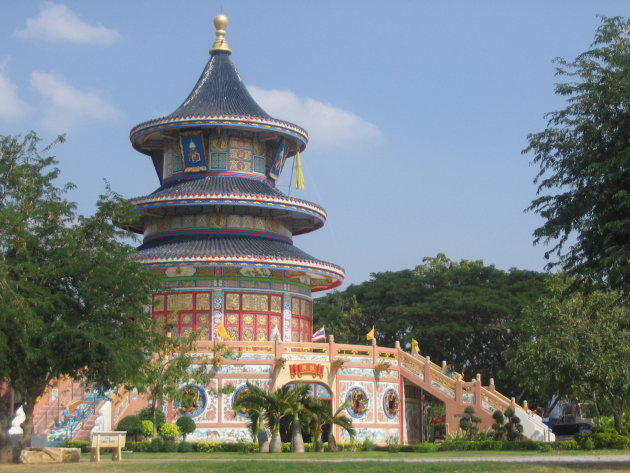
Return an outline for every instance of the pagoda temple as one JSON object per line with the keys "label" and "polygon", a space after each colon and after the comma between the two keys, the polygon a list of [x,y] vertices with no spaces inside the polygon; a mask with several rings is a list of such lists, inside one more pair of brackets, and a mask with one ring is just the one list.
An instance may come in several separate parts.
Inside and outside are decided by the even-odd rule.
{"label": "pagoda temple", "polygon": [[[496,391],[493,380],[484,386],[480,376],[468,380],[448,370],[446,361],[436,364],[416,349],[409,353],[397,342],[394,347],[378,347],[375,336],[367,345],[338,344],[331,334],[325,342],[312,343],[313,323],[312,293],[341,285],[345,273],[340,267],[314,258],[293,245],[293,236],[317,230],[325,223],[326,211],[316,204],[287,196],[276,187],[285,165],[299,159],[308,142],[307,132],[298,126],[269,116],[251,97],[230,59],[231,51],[226,40],[227,17],[215,16],[216,36],[207,65],[186,100],[172,114],[142,123],[132,129],[130,137],[133,147],[151,158],[161,186],[149,195],[132,199],[142,216],[132,229],[145,237],[136,258],[161,276],[162,287],[152,295],[152,318],[168,323],[179,334],[193,331],[199,334],[193,359],[211,359],[206,384],[182,384],[182,401],[163,399],[160,407],[171,422],[181,415],[193,418],[197,430],[187,438],[192,441],[251,442],[247,413],[234,411],[233,404],[248,382],[270,391],[291,383],[309,384],[311,396],[330,403],[334,412],[342,406],[351,418],[359,440],[377,443],[411,443],[443,440],[458,429],[461,416],[468,407],[473,407],[485,430],[493,424],[492,412],[509,408],[518,414],[527,438],[550,441],[555,437],[539,416]],[[36,406],[35,433],[45,435],[51,445],[69,439],[86,439],[96,431],[112,431],[121,419],[147,406],[147,401],[135,390],[122,387],[105,399],[83,394],[72,379],[55,380],[55,384]],[[71,408],[72,427],[52,423],[61,401]],[[238,356],[231,358],[216,356],[217,342]],[[350,440],[341,429],[334,427],[338,441]],[[23,421],[17,416],[14,425]]]}
{"label": "pagoda temple", "polygon": [[205,339],[217,339],[217,328],[223,323],[231,340],[264,341],[276,338],[286,341],[309,341],[312,333],[312,292],[333,288],[343,283],[344,271],[340,267],[314,258],[293,245],[293,236],[320,229],[326,218],[326,211],[316,204],[287,196],[276,187],[284,166],[306,149],[308,133],[299,126],[271,117],[255,102],[242,81],[230,58],[231,50],[225,38],[227,19],[223,14],[215,17],[216,39],[210,50],[210,59],[190,94],[172,114],[139,124],[131,130],[130,139],[135,149],[151,157],[161,186],[148,196],[131,199],[143,216],[134,230],[144,236],[136,259],[164,276],[164,290],[153,295],[153,318],[167,320],[179,333],[200,329]]}

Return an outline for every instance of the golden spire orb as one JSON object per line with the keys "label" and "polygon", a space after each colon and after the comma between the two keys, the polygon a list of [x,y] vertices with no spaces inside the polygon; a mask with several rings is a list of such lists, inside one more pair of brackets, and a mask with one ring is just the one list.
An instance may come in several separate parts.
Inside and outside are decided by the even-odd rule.
{"label": "golden spire orb", "polygon": [[231,54],[231,50],[225,38],[226,32],[226,28],[228,24],[228,17],[222,14],[214,16],[214,24],[216,31],[216,38],[209,53],[216,51],[225,51]]}

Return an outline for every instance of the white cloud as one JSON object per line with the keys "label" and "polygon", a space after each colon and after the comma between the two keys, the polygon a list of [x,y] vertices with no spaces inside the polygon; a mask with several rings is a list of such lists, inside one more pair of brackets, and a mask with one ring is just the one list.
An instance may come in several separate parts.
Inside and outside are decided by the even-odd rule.
{"label": "white cloud", "polygon": [[83,21],[65,5],[56,4],[51,2],[46,2],[41,5],[39,17],[27,19],[25,28],[16,32],[17,37],[40,39],[57,42],[109,44],[117,40],[120,36],[118,31],[101,26],[93,26]]}
{"label": "white cloud", "polygon": [[13,119],[21,117],[28,111],[28,105],[18,97],[17,88],[0,70],[0,119]]}
{"label": "white cloud", "polygon": [[310,137],[310,147],[326,151],[334,151],[344,149],[356,148],[362,145],[378,144],[384,141],[384,136],[378,127],[353,113],[323,102],[310,98],[302,98],[290,91],[266,90],[253,86],[249,86],[248,90],[265,111],[275,118],[291,122],[306,129]]}
{"label": "white cloud", "polygon": [[115,117],[118,113],[114,107],[104,101],[94,92],[81,91],[72,87],[61,78],[51,74],[35,71],[31,73],[31,83],[49,103],[43,118],[44,126],[50,130],[57,132],[66,132],[78,119],[89,118],[100,120],[105,120]]}

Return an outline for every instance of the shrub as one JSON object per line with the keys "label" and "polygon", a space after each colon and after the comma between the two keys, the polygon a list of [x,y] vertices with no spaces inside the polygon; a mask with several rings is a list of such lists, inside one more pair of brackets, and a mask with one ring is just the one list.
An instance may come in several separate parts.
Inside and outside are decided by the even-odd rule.
{"label": "shrub", "polygon": [[419,453],[429,453],[438,451],[440,446],[439,444],[432,443],[426,442],[422,442],[424,443],[420,443],[413,445],[413,451]]}
{"label": "shrub", "polygon": [[[149,407],[141,409],[136,415],[142,420],[148,420],[153,421],[152,409]],[[162,424],[166,422],[166,416],[161,410],[156,410],[156,427],[158,431]]]}
{"label": "shrub", "polygon": [[337,443],[338,451],[354,452],[361,451],[362,449],[362,443],[356,442],[349,442],[345,443]]}
{"label": "shrub", "polygon": [[367,438],[362,442],[361,447],[361,451],[371,451],[375,449],[375,445],[373,441],[371,439]]}
{"label": "shrub", "polygon": [[119,431],[127,431],[127,437],[133,438],[137,440],[141,436],[143,435],[143,428],[141,420],[138,416],[134,415],[130,415],[125,417],[118,422],[117,429]]}
{"label": "shrub", "polygon": [[236,443],[238,450],[239,453],[253,453],[255,448],[254,444],[250,442],[239,441]]}
{"label": "shrub", "polygon": [[469,440],[473,439],[479,431],[478,424],[482,422],[481,418],[475,415],[475,409],[471,406],[467,406],[464,411],[464,413],[460,419],[459,427],[464,434],[465,438]]}
{"label": "shrub", "polygon": [[193,448],[193,451],[197,452],[208,453],[213,453],[217,451],[217,445],[220,445],[219,444],[207,442],[196,442],[192,444]]}
{"label": "shrub", "polygon": [[503,450],[536,450],[538,447],[538,442],[527,440],[515,440],[511,441],[503,441]]}
{"label": "shrub", "polygon": [[473,445],[471,444],[477,443],[473,441],[455,440],[447,440],[441,444],[439,450],[442,451],[451,451],[470,450],[474,450]]}
{"label": "shrub", "polygon": [[579,444],[574,440],[566,440],[564,441],[559,441],[552,444],[554,449],[559,450],[576,450],[580,448]]}
{"label": "shrub", "polygon": [[608,431],[594,433],[590,432],[580,433],[575,435],[575,439],[581,448],[588,450],[595,449],[623,449],[629,444],[629,438],[619,434],[613,430],[606,430]]}
{"label": "shrub", "polygon": [[595,446],[593,439],[589,437],[589,438],[586,439],[584,443],[584,447],[582,447],[586,450],[592,450],[596,447]]}
{"label": "shrub", "polygon": [[485,439],[487,440],[481,440],[477,441],[477,449],[480,450],[502,450],[504,445],[505,444],[501,441],[494,440],[490,439]]}
{"label": "shrub", "polygon": [[91,445],[89,441],[85,440],[65,440],[62,444],[61,446],[65,448],[80,448],[82,453],[89,453]]}
{"label": "shrub", "polygon": [[196,424],[192,418],[186,416],[182,416],[177,419],[176,424],[179,428],[185,442],[187,435],[194,432],[196,428]]}
{"label": "shrub", "polygon": [[193,446],[191,443],[184,441],[183,441],[179,443],[178,447],[178,451],[182,453],[188,453],[193,451]]}
{"label": "shrub", "polygon": [[178,450],[178,445],[175,441],[171,440],[164,440],[163,442],[161,451],[163,452],[167,452],[171,453],[179,451]]}
{"label": "shrub", "polygon": [[150,442],[145,440],[143,441],[132,441],[126,442],[125,449],[130,451],[137,452],[148,452],[150,448]]}
{"label": "shrub", "polygon": [[591,434],[596,448],[602,449],[606,448],[613,449],[621,449],[625,448],[628,444],[628,438],[614,431],[606,431],[608,432],[597,433]]}
{"label": "shrub", "polygon": [[154,438],[150,443],[148,452],[161,452],[163,448],[163,440],[158,438]]}
{"label": "shrub", "polygon": [[175,424],[171,423],[165,423],[160,426],[159,431],[158,430],[159,435],[166,439],[173,439],[179,435],[180,431],[179,427]]}
{"label": "shrub", "polygon": [[142,435],[146,438],[150,438],[152,436],[153,432],[153,422],[149,420],[141,420],[142,429],[143,431]]}
{"label": "shrub", "polygon": [[401,448],[401,446],[397,443],[388,443],[387,448],[388,452],[392,453],[396,453],[400,452]]}
{"label": "shrub", "polygon": [[493,418],[495,422],[492,426],[494,433],[495,440],[501,440],[505,439],[511,441],[518,441],[522,439],[523,426],[521,424],[520,420],[511,408],[507,408],[503,414],[497,410],[493,412]]}

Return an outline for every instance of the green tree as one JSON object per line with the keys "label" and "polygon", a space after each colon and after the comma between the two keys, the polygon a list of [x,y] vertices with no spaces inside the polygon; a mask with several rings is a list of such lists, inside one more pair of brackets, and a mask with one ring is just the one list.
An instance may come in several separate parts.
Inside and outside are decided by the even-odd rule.
{"label": "green tree", "polygon": [[153,428],[154,424],[158,432],[162,424],[166,423],[166,415],[160,410],[153,410],[149,407],[146,407],[137,412],[137,416],[139,417],[141,421],[147,421],[151,422],[152,428],[148,435],[145,432],[144,437],[151,437],[153,434]]}
{"label": "green tree", "polygon": [[476,435],[479,431],[478,423],[481,423],[482,419],[475,415],[475,409],[471,406],[467,406],[464,411],[464,413],[460,419],[459,426],[461,430],[464,434],[467,440],[473,440]]}
{"label": "green tree", "polygon": [[591,49],[579,55],[572,62],[558,57],[556,75],[568,78],[568,82],[555,85],[556,94],[567,97],[568,104],[565,108],[548,114],[548,126],[544,131],[528,135],[529,146],[522,152],[533,153],[532,162],[540,167],[536,180],[539,197],[533,200],[528,210],[538,213],[546,221],[534,231],[535,243],[551,243],[551,247],[544,255],[548,258],[555,254],[558,259],[548,264],[550,268],[558,266],[571,273],[581,283],[601,283],[626,294],[630,285],[630,144],[629,138],[630,128],[630,21],[620,17],[602,18]]}
{"label": "green tree", "polygon": [[309,400],[311,399],[309,392],[311,386],[297,382],[296,384],[288,384],[277,390],[276,394],[284,406],[284,416],[289,418],[291,427],[291,446],[292,452],[299,453],[304,453],[304,443],[301,426],[302,422],[307,422],[310,414],[308,407]]}
{"label": "green tree", "polygon": [[372,274],[370,281],[348,287],[345,291],[330,294],[315,301],[315,317],[318,324],[325,324],[329,332],[335,335],[337,341],[343,343],[365,343],[365,333],[375,324],[379,346],[393,346],[395,340],[410,342],[412,337],[419,341],[422,353],[430,355],[434,360],[445,360],[455,365],[458,371],[472,374],[481,373],[484,379],[494,378],[501,390],[517,396],[517,383],[505,368],[504,350],[513,343],[515,334],[512,325],[520,316],[522,309],[545,293],[547,274],[513,269],[503,271],[479,261],[453,261],[441,253],[433,257],[427,257],[413,270]]}
{"label": "green tree", "polygon": [[[242,409],[246,409],[251,412],[252,417],[251,419],[256,425],[257,432],[261,431],[260,426],[254,416],[258,416],[262,415],[266,426],[271,432],[271,440],[269,444],[269,453],[282,453],[282,443],[280,430],[282,419],[286,416],[287,410],[287,401],[289,386],[285,386],[274,392],[267,391],[249,383],[247,392],[239,396],[234,406],[235,410]],[[259,441],[259,446],[263,445]]]}
{"label": "green tree", "polygon": [[610,411],[614,417],[616,429],[621,429],[623,413],[630,398],[630,309],[616,291],[591,291],[587,293],[567,293],[573,282],[559,275],[552,282],[552,293],[528,308],[517,326],[520,334],[515,346],[506,353],[509,368],[515,372],[528,394],[528,399],[540,394],[548,399],[556,395],[582,401],[592,399],[599,411]]}
{"label": "green tree", "polygon": [[260,453],[268,453],[270,450],[269,436],[264,421],[269,400],[267,391],[254,384],[247,382],[246,388],[240,392],[233,405],[233,409],[236,414],[246,411],[248,419],[248,426],[253,436],[258,442]]}
{"label": "green tree", "polygon": [[144,433],[144,428],[141,419],[136,415],[130,415],[125,417],[118,422],[117,429],[119,431],[125,431],[128,437],[134,440],[138,440]]}
{"label": "green tree", "polygon": [[335,425],[340,427],[348,433],[352,441],[357,433],[352,425],[352,419],[341,413],[351,404],[350,400],[345,401],[334,413],[330,402],[314,398],[307,400],[307,407],[309,411],[309,417],[308,422],[311,432],[311,436],[314,441],[316,447],[316,451],[321,452],[325,451],[322,437],[325,426],[329,426],[329,431],[327,440],[329,451],[336,451],[336,442],[333,429]]}
{"label": "green tree", "polygon": [[[0,375],[22,401],[26,418],[22,426],[24,434],[20,444],[22,448],[29,445],[33,428],[33,411],[37,399],[54,379],[65,374],[107,388],[128,379],[144,362],[146,333],[150,320],[143,311],[149,293],[157,286],[155,278],[140,264],[131,260],[135,249],[121,240],[130,237],[129,232],[117,228],[112,222],[127,224],[138,218],[127,202],[109,191],[98,199],[96,213],[90,217],[78,216],[75,204],[65,199],[64,193],[73,186],[56,187],[59,172],[54,158],[48,155],[50,146],[40,150],[40,140],[34,132],[22,137],[0,136],[0,288]],[[6,441],[10,410],[4,406],[0,411],[1,442]],[[6,443],[0,447],[0,457],[5,460],[8,449]]]}
{"label": "green tree", "polygon": [[159,432],[160,436],[165,440],[174,441],[176,437],[180,435],[180,428],[174,423],[170,423],[166,422],[160,427]]}
{"label": "green tree", "polygon": [[181,388],[185,383],[205,384],[209,378],[209,367],[207,358],[196,358],[194,354],[198,332],[191,332],[185,333],[180,336],[173,335],[170,327],[156,325],[147,336],[149,341],[145,355],[145,360],[130,382],[139,392],[146,395],[150,402],[149,410],[154,427],[152,436],[155,437],[160,427],[157,417],[158,403],[163,402],[167,397],[174,402],[181,401],[183,394]]}
{"label": "green tree", "polygon": [[176,420],[176,425],[178,426],[183,437],[183,441],[186,441],[186,436],[194,432],[196,428],[196,424],[193,419],[187,416],[181,416]]}
{"label": "green tree", "polygon": [[493,433],[495,440],[503,440],[514,441],[521,440],[523,436],[523,427],[521,424],[519,419],[511,408],[507,408],[503,414],[500,410],[493,411],[493,418],[495,422],[492,426]]}

